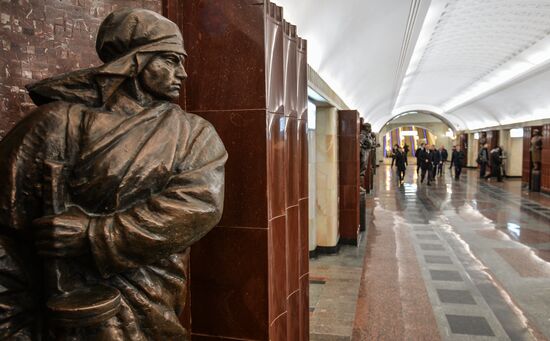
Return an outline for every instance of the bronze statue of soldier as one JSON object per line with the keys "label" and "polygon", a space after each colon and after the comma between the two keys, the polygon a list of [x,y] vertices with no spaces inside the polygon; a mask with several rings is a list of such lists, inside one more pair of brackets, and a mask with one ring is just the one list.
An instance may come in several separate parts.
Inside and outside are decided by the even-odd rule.
{"label": "bronze statue of soldier", "polygon": [[531,170],[530,185],[530,190],[536,192],[540,192],[541,182],[541,171],[542,151],[543,143],[541,133],[539,129],[535,128],[532,132],[532,137],[530,141]]}
{"label": "bronze statue of soldier", "polygon": [[176,24],[154,12],[141,9],[122,9],[112,13],[103,21],[98,32],[96,48],[103,65],[58,76],[28,86],[29,94],[38,107],[17,125],[0,143],[0,284],[4,289],[0,301],[0,340],[188,340],[188,333],[177,319],[184,305],[188,266],[189,247],[213,228],[219,220],[223,209],[225,149],[214,128],[202,118],[185,112],[171,101],[177,98],[187,75],[183,66],[186,56],[182,36]]}

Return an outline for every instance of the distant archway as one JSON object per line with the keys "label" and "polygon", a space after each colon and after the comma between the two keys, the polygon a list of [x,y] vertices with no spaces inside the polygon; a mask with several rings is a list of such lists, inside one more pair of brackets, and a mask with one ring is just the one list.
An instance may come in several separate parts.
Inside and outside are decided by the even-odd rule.
{"label": "distant archway", "polygon": [[402,125],[401,124],[391,127],[387,125],[380,131],[379,140],[382,150],[383,157],[391,157],[393,145],[398,145],[402,147],[408,146],[408,156],[415,156],[415,150],[419,147],[421,143],[434,144],[439,143],[437,134],[428,127],[420,125]]}
{"label": "distant archway", "polygon": [[381,130],[385,127],[390,124],[394,121],[404,116],[418,114],[425,114],[433,117],[439,120],[443,123],[445,124],[455,133],[458,131],[454,124],[448,120],[448,119],[441,115],[437,113],[429,111],[419,110],[414,110],[412,111],[406,111],[396,115],[392,117],[383,124]]}
{"label": "distant archway", "polygon": [[415,114],[418,113],[425,114],[437,119],[448,126],[456,135],[457,131],[465,129],[467,125],[460,117],[453,114],[446,113],[443,109],[436,106],[421,104],[416,104],[414,105],[407,105],[396,108],[389,116],[382,117],[375,121],[371,122],[373,126],[373,130],[379,132],[387,125],[405,115]]}

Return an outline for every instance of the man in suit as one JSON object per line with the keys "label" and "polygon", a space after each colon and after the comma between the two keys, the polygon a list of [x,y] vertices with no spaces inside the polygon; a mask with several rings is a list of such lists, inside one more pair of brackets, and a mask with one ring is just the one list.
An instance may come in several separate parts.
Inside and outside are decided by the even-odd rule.
{"label": "man in suit", "polygon": [[425,179],[427,174],[428,174],[428,185],[431,185],[431,177],[429,173],[431,172],[431,167],[430,154],[424,143],[422,145],[421,143],[421,148],[417,155],[417,158],[420,164],[421,172],[421,182],[422,184]]}
{"label": "man in suit", "polygon": [[453,148],[451,160],[451,164],[450,168],[454,166],[455,170],[455,180],[459,180],[464,163],[465,159],[465,154],[463,150],[462,152],[460,145],[456,145],[458,146],[453,146]]}

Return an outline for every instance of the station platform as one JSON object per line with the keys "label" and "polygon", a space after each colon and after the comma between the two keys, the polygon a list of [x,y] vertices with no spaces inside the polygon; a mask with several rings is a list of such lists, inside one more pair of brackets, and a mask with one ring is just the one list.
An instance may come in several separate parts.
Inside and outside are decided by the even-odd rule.
{"label": "station platform", "polygon": [[522,189],[520,179],[510,179],[502,183],[480,180],[476,170],[465,170],[460,181],[453,180],[448,171],[429,187],[420,183],[412,164],[407,171],[405,183],[400,187],[389,166],[380,166],[374,192],[368,199],[369,224],[366,235],[358,247],[342,246],[338,255],[320,257],[311,261],[311,340],[365,340],[388,341],[411,340],[550,340],[550,199],[545,195],[529,193]]}

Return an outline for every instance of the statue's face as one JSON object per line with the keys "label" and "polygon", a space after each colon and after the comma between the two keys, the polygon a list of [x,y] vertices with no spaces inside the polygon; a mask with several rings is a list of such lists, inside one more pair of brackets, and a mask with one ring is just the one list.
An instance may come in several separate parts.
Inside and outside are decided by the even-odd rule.
{"label": "statue's face", "polygon": [[140,83],[143,89],[154,97],[160,99],[166,99],[170,100],[178,98],[184,81],[188,77],[183,64],[185,57],[180,54],[172,52],[166,52],[154,56],[146,66],[139,76]]}

